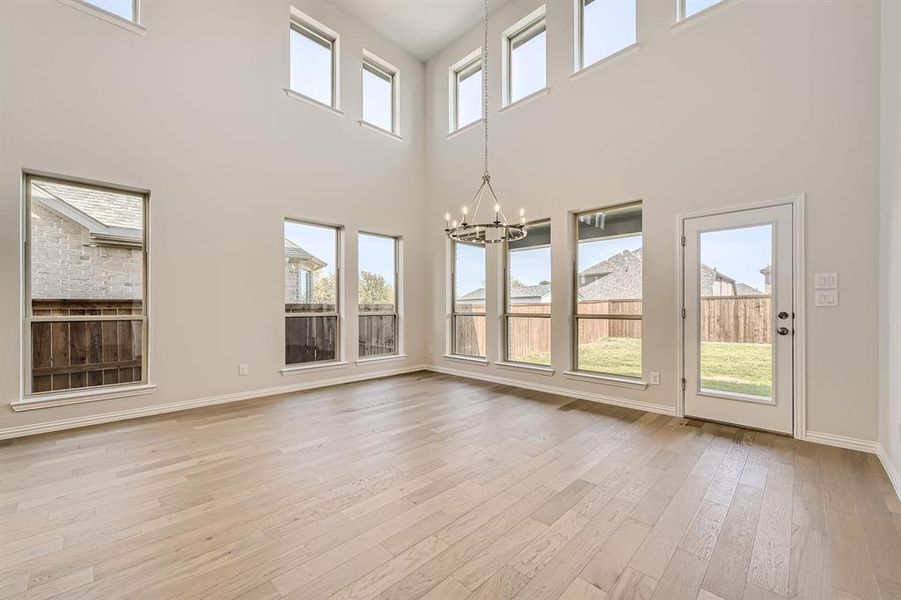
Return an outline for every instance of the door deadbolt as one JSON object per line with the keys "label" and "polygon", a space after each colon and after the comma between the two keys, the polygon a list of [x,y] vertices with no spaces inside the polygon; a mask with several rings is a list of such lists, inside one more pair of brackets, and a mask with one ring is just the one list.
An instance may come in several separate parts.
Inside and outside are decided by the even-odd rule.
{"label": "door deadbolt", "polygon": [[782,311],[777,314],[779,319],[784,320],[788,318],[789,316],[788,312]]}
{"label": "door deadbolt", "polygon": [[784,336],[789,334],[789,329],[785,327],[780,327],[776,330],[778,334]]}

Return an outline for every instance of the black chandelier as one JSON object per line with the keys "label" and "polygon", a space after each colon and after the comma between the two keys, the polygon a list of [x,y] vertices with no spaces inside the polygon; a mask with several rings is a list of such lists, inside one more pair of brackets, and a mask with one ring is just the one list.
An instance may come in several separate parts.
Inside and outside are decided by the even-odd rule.
{"label": "black chandelier", "polygon": [[[445,214],[445,232],[450,239],[457,241],[476,244],[491,244],[518,240],[528,235],[525,226],[524,209],[519,209],[519,223],[509,223],[501,208],[499,200],[492,186],[488,165],[489,132],[488,123],[488,0],[483,0],[484,14],[484,42],[482,48],[483,117],[484,135],[484,169],[480,186],[471,202],[463,207],[461,221],[451,220],[451,214]],[[494,206],[494,221],[486,219],[479,223],[479,210],[487,193]]]}

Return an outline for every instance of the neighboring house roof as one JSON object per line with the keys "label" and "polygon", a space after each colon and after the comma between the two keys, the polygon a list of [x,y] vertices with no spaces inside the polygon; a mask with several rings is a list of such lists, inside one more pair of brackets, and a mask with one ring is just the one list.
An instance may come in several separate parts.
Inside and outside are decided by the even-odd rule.
{"label": "neighboring house roof", "polygon": [[[642,268],[643,257],[642,248],[634,250],[625,250],[580,272],[580,278],[587,283],[578,289],[579,300],[639,299],[642,297]],[[701,268],[702,295],[709,296],[714,294],[714,283],[722,283],[732,287],[737,295],[756,295],[762,293],[745,283],[738,283],[732,278],[702,263]]]}
{"label": "neighboring house roof", "polygon": [[762,293],[761,291],[747,284],[740,282],[736,284],[736,294],[740,296],[761,295]]}
{"label": "neighboring house roof", "polygon": [[306,262],[311,268],[311,270],[317,270],[327,266],[327,263],[316,257],[298,245],[285,237],[285,254],[291,262]]}
{"label": "neighboring house roof", "polygon": [[[538,300],[550,294],[551,286],[546,284],[516,287],[510,289],[510,299],[515,300],[534,299]],[[472,301],[485,299],[485,288],[478,288],[458,298],[459,301]]]}
{"label": "neighboring house roof", "polygon": [[622,269],[625,265],[630,263],[635,264],[640,264],[642,259],[642,249],[639,248],[633,251],[625,250],[580,272],[580,277],[585,278],[590,278],[593,276],[606,275]]}
{"label": "neighboring house roof", "polygon": [[581,280],[590,279],[587,283],[578,289],[579,300],[634,299],[642,298],[642,253],[639,249],[634,251],[625,250],[580,272]]}
{"label": "neighboring house roof", "polygon": [[136,246],[141,246],[143,235],[143,200],[141,196],[43,181],[33,183],[31,198],[49,210],[87,229],[92,240],[103,243]]}

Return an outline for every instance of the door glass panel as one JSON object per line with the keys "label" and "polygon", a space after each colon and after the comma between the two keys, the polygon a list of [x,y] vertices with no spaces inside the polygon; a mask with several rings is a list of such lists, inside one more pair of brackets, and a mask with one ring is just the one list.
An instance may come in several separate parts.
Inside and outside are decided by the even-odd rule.
{"label": "door glass panel", "polygon": [[772,302],[774,281],[772,268],[773,226],[763,225],[700,233],[700,378],[702,391],[745,395],[763,399],[771,399],[773,392]]}

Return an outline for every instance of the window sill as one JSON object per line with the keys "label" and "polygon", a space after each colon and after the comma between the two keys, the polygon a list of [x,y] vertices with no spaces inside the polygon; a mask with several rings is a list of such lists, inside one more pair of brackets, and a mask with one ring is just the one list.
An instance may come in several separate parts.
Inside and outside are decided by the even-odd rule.
{"label": "window sill", "polygon": [[616,61],[622,57],[630,55],[639,51],[641,46],[639,42],[633,42],[633,43],[601,59],[579,69],[570,76],[571,79],[577,79],[586,74],[593,71],[598,70],[602,67]]}
{"label": "window sill", "polygon": [[494,363],[499,367],[503,369],[522,371],[535,373],[546,376],[552,376],[556,372],[554,368],[540,365],[536,365],[524,363],[502,361]]}
{"label": "window sill", "polygon": [[408,357],[404,354],[393,354],[391,355],[377,356],[357,359],[355,362],[356,365],[364,365],[374,363],[390,362],[402,360]]}
{"label": "window sill", "polygon": [[647,389],[648,385],[645,381],[614,376],[576,371],[567,371],[563,373],[569,379],[585,381],[633,389],[643,390]]}
{"label": "window sill", "polygon": [[500,108],[498,112],[501,113],[520,106],[527,103],[532,100],[539,97],[548,95],[551,89],[548,86],[522,97]]}
{"label": "window sill", "polygon": [[344,114],[341,110],[333,106],[326,104],[300,93],[289,88],[283,88],[288,97],[305,103],[314,106],[334,115],[341,116]]}
{"label": "window sill", "polygon": [[63,4],[69,6],[94,17],[139,35],[144,36],[147,30],[145,26],[90,4],[82,0],[57,0]]}
{"label": "window sill", "polygon": [[341,369],[349,367],[349,363],[346,361],[328,361],[330,362],[313,363],[305,365],[287,366],[281,369],[281,375],[286,376],[313,371],[324,371]]}
{"label": "window sill", "polygon": [[399,135],[393,132],[367,122],[363,120],[360,120],[359,123],[361,127],[375,131],[398,141],[403,141],[403,138]]}
{"label": "window sill", "polygon": [[720,0],[720,1],[702,10],[687,17],[684,17],[678,20],[669,27],[673,33],[683,28],[683,26],[689,25],[705,19],[703,18],[717,11],[723,7],[734,3],[741,0]]}
{"label": "window sill", "polygon": [[140,384],[129,386],[112,386],[74,392],[69,392],[27,397],[10,403],[11,408],[16,412],[56,407],[103,400],[110,400],[149,394],[155,392],[156,384]]}
{"label": "window sill", "polygon": [[448,354],[444,354],[443,358],[454,361],[470,364],[482,366],[487,366],[489,363],[487,358],[473,357],[461,355]]}
{"label": "window sill", "polygon": [[471,129],[477,128],[475,127],[484,123],[484,117],[483,117],[456,129],[447,133],[446,138],[449,139],[455,137],[460,134]]}

